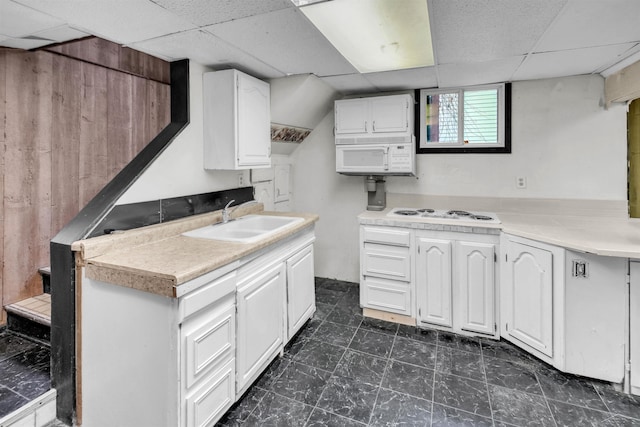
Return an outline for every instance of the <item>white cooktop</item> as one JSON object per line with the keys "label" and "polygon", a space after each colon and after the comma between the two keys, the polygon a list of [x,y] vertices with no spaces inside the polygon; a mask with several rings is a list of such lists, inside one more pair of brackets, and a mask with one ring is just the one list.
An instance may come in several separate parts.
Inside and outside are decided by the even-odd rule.
{"label": "white cooktop", "polygon": [[458,210],[442,210],[426,208],[409,208],[395,207],[386,215],[390,217],[410,219],[413,218],[438,218],[450,220],[458,220],[470,222],[500,224],[501,222],[495,213],[489,212],[468,211]]}

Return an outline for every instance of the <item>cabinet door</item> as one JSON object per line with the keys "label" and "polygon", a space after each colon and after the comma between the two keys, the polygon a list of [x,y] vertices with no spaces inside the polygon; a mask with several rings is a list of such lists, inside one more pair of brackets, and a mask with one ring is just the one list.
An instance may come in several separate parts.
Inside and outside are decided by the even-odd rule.
{"label": "cabinet door", "polygon": [[418,315],[419,321],[448,327],[452,327],[452,307],[451,248],[452,242],[448,240],[443,240],[420,237],[418,241],[418,252],[416,280],[416,287]]}
{"label": "cabinet door", "polygon": [[290,339],[311,316],[315,310],[315,291],[314,268],[313,246],[309,246],[300,252],[287,261],[287,298],[288,322],[287,339]]}
{"label": "cabinet door", "polygon": [[459,241],[456,245],[456,266],[458,275],[459,299],[456,305],[460,313],[461,324],[460,328],[467,331],[493,335],[495,331],[495,309],[494,284],[495,244]]}
{"label": "cabinet door", "polygon": [[284,287],[286,282],[285,263],[279,263],[240,283],[237,293],[237,351],[236,355],[237,365],[237,392],[241,393],[245,387],[258,376],[264,366],[283,345],[284,305]]}
{"label": "cabinet door", "polygon": [[402,96],[388,96],[386,97],[376,98],[371,100],[371,122],[372,132],[376,133],[393,132],[404,132],[408,130],[409,124],[409,102],[408,97]]}
{"label": "cabinet door", "polygon": [[238,166],[270,166],[270,91],[269,84],[238,72],[237,77],[237,144]]}
{"label": "cabinet door", "polygon": [[233,358],[215,374],[208,379],[197,391],[186,398],[185,402],[186,410],[186,427],[204,427],[214,425],[234,403],[235,399],[234,364]]}
{"label": "cabinet door", "polygon": [[368,123],[368,101],[364,99],[357,99],[353,100],[335,101],[335,129],[336,135],[343,134],[360,134],[370,132],[370,123]]}
{"label": "cabinet door", "polygon": [[640,262],[630,262],[630,334],[631,368],[630,382],[631,384],[631,391],[633,394],[640,395]]}
{"label": "cabinet door", "polygon": [[553,354],[552,327],[553,300],[552,291],[553,286],[552,277],[552,253],[546,250],[541,249],[515,242],[509,242],[507,258],[507,276],[504,284],[507,298],[506,304],[510,308],[506,326],[507,332],[510,337],[515,339],[514,344],[532,348],[551,358]]}

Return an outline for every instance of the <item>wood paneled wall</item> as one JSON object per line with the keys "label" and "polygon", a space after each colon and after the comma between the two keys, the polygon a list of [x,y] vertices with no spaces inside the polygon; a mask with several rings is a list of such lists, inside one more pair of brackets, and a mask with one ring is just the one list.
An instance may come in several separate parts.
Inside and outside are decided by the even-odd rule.
{"label": "wood paneled wall", "polygon": [[[101,65],[96,61],[87,62],[50,51],[28,52],[3,48],[0,52],[0,176],[0,256],[3,262],[0,272],[2,306],[42,293],[42,287],[37,268],[49,265],[49,241],[113,177],[170,122],[170,88],[166,83]],[[123,49],[87,38],[84,50],[75,45],[76,51],[102,58],[120,57]],[[154,58],[141,63],[164,65]],[[1,310],[0,325],[6,322],[5,312]],[[107,45],[106,51],[94,51]],[[162,75],[164,71],[158,71],[153,76]],[[124,57],[134,57],[128,53]]]}

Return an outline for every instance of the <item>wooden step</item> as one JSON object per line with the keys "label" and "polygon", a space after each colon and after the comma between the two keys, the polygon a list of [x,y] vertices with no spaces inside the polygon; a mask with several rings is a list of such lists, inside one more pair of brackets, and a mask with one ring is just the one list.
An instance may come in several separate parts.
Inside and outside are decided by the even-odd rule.
{"label": "wooden step", "polygon": [[51,298],[50,294],[45,293],[40,295],[8,305],[4,307],[7,313],[7,325],[9,330],[38,339],[46,341],[50,341],[51,312]]}
{"label": "wooden step", "polygon": [[44,293],[50,294],[50,288],[51,268],[49,267],[41,267],[38,271],[42,278],[43,290]]}

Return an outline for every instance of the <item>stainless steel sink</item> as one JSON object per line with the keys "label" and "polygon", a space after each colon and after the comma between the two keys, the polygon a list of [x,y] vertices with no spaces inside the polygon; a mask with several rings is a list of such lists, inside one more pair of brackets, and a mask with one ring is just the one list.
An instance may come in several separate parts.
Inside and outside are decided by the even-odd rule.
{"label": "stainless steel sink", "polygon": [[184,236],[216,240],[231,241],[246,243],[251,243],[259,240],[281,231],[305,220],[298,217],[256,215],[247,215],[225,223],[220,223],[207,226],[187,232],[181,234]]}

